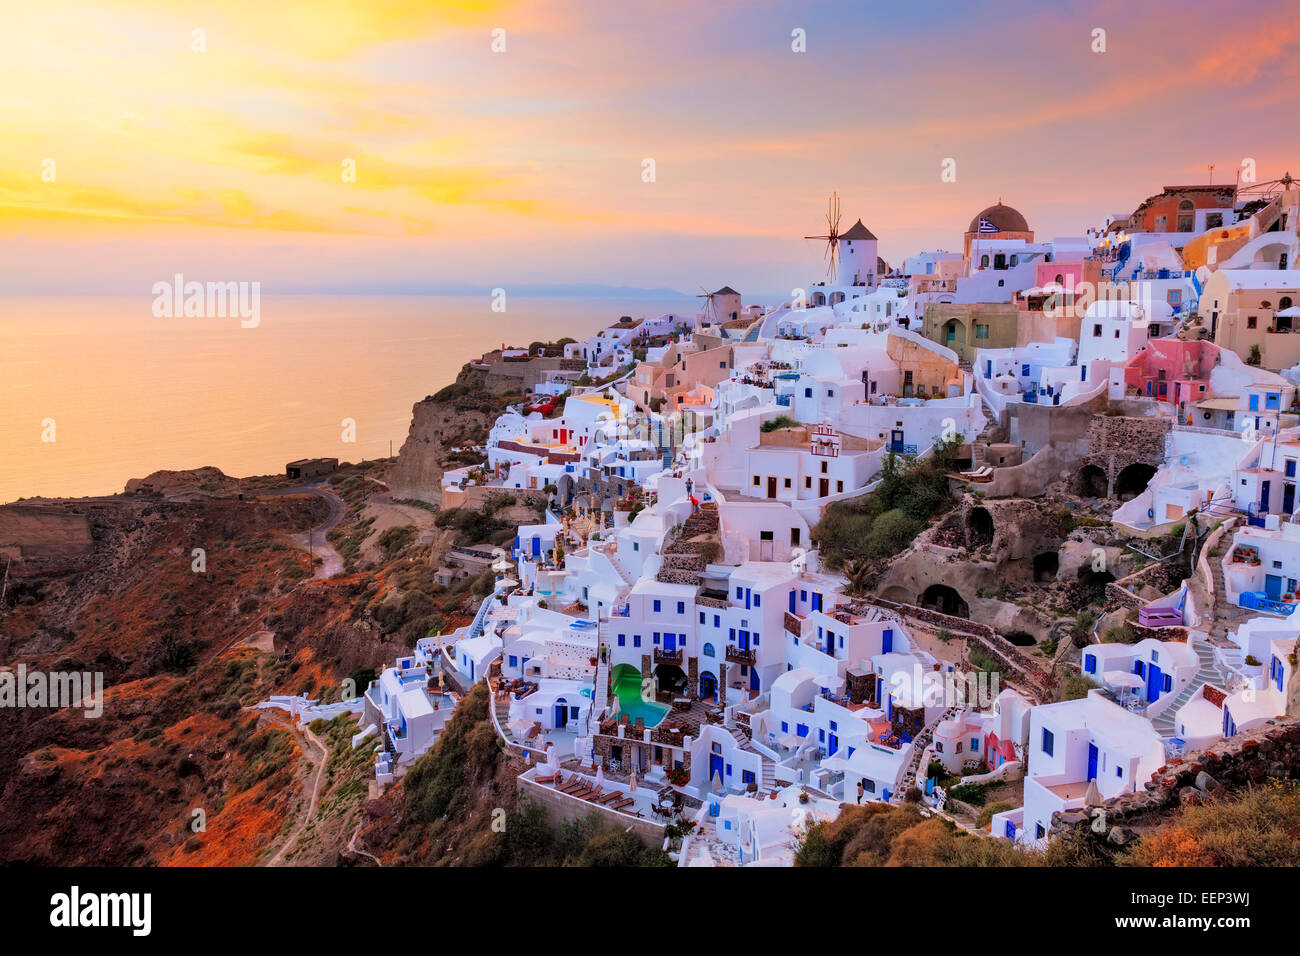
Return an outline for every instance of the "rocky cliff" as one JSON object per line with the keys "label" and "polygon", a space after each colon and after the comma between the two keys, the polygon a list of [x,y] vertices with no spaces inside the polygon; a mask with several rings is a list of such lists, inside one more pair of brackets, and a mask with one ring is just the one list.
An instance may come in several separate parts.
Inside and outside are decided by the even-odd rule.
{"label": "rocky cliff", "polygon": [[454,448],[482,444],[505,404],[500,397],[459,379],[456,383],[414,405],[410,428],[396,460],[384,475],[384,479],[396,498],[411,498],[441,504],[440,481],[444,470],[461,466],[464,462],[447,460]]}

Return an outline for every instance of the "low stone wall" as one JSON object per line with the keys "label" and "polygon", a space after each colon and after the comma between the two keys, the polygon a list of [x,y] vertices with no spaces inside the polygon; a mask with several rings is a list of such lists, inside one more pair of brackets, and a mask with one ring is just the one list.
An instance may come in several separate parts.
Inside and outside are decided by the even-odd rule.
{"label": "low stone wall", "polygon": [[633,832],[649,847],[656,848],[662,845],[664,838],[664,825],[648,819],[638,819],[593,803],[576,799],[560,793],[553,788],[519,777],[517,781],[517,788],[520,795],[543,808],[552,822],[557,824],[582,819],[595,812],[604,824]]}
{"label": "low stone wall", "polygon": [[1146,783],[1143,791],[1121,795],[1093,808],[1068,811],[1053,815],[1051,836],[1085,835],[1114,847],[1121,847],[1136,840],[1135,824],[1155,822],[1155,818],[1184,805],[1194,805],[1271,779],[1300,779],[1300,718],[1286,717],[1269,721],[1257,728],[1220,741],[1205,749],[1171,761]]}
{"label": "low stone wall", "polygon": [[1021,690],[1042,704],[1051,698],[1050,690],[1055,684],[1054,678],[1015,646],[987,625],[913,605],[896,604],[897,610],[908,618],[932,627],[946,629],[958,636],[973,641],[997,661],[1003,678],[1019,685]]}

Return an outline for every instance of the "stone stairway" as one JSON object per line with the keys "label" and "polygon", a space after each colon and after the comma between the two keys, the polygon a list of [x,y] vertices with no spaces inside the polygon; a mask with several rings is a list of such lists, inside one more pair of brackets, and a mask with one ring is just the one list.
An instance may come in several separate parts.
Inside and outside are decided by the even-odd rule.
{"label": "stone stairway", "polygon": [[758,755],[761,761],[761,776],[758,782],[760,791],[766,791],[776,788],[775,771],[775,762],[751,745],[751,732],[748,726],[736,723],[727,725],[726,729],[737,742],[742,750]]}
{"label": "stone stairway", "polygon": [[933,738],[933,733],[939,722],[952,718],[963,712],[964,708],[958,704],[949,708],[924,728],[912,741],[913,751],[909,764],[901,779],[898,790],[892,797],[891,802],[901,803],[908,789],[915,786],[922,759]]}
{"label": "stone stairway", "polygon": [[1194,698],[1208,682],[1222,687],[1228,683],[1227,677],[1216,663],[1212,649],[1202,640],[1198,641],[1193,634],[1189,639],[1199,661],[1198,670],[1170,705],[1166,706],[1161,712],[1151,719],[1152,727],[1163,737],[1175,736],[1175,716],[1180,708]]}
{"label": "stone stairway", "polygon": [[701,507],[688,517],[674,540],[665,546],[662,553],[662,563],[655,580],[666,583],[698,585],[701,572],[705,570],[707,563],[691,539],[703,535],[715,535],[719,528],[719,519],[716,507]]}

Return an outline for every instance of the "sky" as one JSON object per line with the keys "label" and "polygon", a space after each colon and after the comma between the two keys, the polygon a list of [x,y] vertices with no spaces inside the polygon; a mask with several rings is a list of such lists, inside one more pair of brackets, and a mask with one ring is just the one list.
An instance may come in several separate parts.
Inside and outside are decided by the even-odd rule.
{"label": "sky", "polygon": [[[792,289],[823,276],[823,248],[801,237],[824,232],[827,196],[839,192],[845,229],[859,217],[880,238],[880,253],[893,264],[921,249],[956,250],[974,213],[1000,199],[1020,209],[1039,238],[1076,234],[1168,185],[1233,181],[1243,160],[1253,159],[1261,181],[1300,170],[1300,25],[1283,2],[1200,3],[802,2],[405,2],[401,0],[102,0],[96,3],[7,0],[0,13],[0,294],[130,294],[182,272],[188,280],[261,282],[263,292],[423,292],[464,284],[499,287],[595,283],[695,291],[729,284],[745,293]],[[940,181],[945,159],[955,161],[955,182]]]}

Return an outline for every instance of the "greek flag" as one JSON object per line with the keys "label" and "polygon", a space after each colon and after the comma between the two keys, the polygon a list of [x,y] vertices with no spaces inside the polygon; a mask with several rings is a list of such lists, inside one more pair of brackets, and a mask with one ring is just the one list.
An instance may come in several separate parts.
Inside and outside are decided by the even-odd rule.
{"label": "greek flag", "polygon": [[1000,232],[999,228],[992,222],[984,218],[979,218],[978,231],[982,234],[990,234]]}

